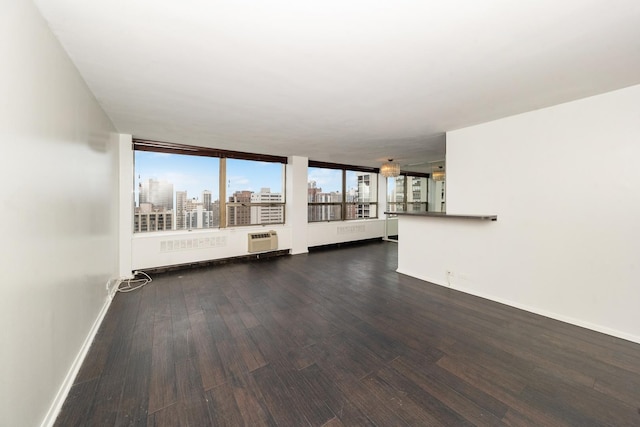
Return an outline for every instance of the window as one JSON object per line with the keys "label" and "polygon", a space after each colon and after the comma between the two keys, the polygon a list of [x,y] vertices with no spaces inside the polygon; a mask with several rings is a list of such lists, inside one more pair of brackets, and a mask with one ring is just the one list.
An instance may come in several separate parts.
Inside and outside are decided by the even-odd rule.
{"label": "window", "polygon": [[310,161],[308,171],[308,222],[333,221],[361,219],[377,218],[377,187],[378,173],[377,169]]}
{"label": "window", "polygon": [[204,229],[233,226],[284,223],[284,208],[285,202],[284,181],[286,158],[196,147],[151,141],[134,140],[135,184],[134,232]]}
{"label": "window", "polygon": [[377,184],[378,174],[376,173],[345,170],[346,182],[346,211],[345,218],[348,220],[354,219],[373,218],[377,218]]}
{"label": "window", "polygon": [[227,192],[226,217],[228,226],[271,224],[284,223],[285,202],[284,195],[284,186],[285,168],[284,164],[278,163],[236,159],[226,159]]}
{"label": "window", "polygon": [[387,212],[424,212],[428,210],[428,174],[416,174],[410,175],[405,173],[397,177],[387,179]]}
{"label": "window", "polygon": [[407,176],[406,180],[407,184],[407,193],[406,201],[407,199],[406,212],[424,212],[428,210],[428,203],[427,205],[428,197],[428,178],[424,177],[411,176]]}
{"label": "window", "polygon": [[308,222],[329,221],[338,221],[343,219],[342,212],[342,171],[335,169],[308,167]]}
{"label": "window", "polygon": [[218,195],[219,159],[215,158],[143,151],[134,151],[135,171],[135,197],[134,232],[164,231],[203,228],[219,228],[219,199]]}
{"label": "window", "polygon": [[405,176],[401,175],[394,178],[387,178],[387,212],[404,212],[405,190]]}

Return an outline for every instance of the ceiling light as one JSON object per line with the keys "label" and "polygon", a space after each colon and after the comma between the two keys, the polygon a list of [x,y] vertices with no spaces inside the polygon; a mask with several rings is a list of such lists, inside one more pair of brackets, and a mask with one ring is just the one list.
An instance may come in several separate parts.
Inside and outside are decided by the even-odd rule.
{"label": "ceiling light", "polygon": [[380,172],[383,176],[387,178],[390,177],[396,177],[400,175],[400,166],[398,163],[394,163],[392,159],[388,159],[388,162],[383,164],[380,168]]}
{"label": "ceiling light", "polygon": [[436,181],[444,181],[445,179],[445,171],[442,166],[438,166],[438,169],[433,169],[432,172],[432,179]]}

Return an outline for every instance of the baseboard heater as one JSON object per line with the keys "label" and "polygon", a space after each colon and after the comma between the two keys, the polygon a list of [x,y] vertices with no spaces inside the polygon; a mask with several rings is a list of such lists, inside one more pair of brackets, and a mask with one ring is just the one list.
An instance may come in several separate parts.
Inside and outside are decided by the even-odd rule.
{"label": "baseboard heater", "polygon": [[267,232],[249,233],[248,236],[248,252],[251,253],[278,250],[278,239],[277,232],[273,230]]}

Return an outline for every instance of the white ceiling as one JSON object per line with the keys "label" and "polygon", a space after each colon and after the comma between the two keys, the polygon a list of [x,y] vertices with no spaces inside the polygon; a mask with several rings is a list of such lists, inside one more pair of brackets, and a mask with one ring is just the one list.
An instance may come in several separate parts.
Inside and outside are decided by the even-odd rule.
{"label": "white ceiling", "polygon": [[[447,0],[218,0],[36,0],[36,4],[118,130],[136,137],[269,154],[306,156],[314,160],[377,166],[387,157],[407,165],[444,159],[444,132],[459,128],[640,83],[640,0]],[[424,170],[424,164],[405,169]]]}

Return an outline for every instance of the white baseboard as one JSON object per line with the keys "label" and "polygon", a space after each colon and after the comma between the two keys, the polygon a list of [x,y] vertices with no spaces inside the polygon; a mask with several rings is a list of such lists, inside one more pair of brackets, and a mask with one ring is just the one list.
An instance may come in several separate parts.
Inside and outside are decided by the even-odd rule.
{"label": "white baseboard", "polygon": [[107,312],[113,298],[113,294],[109,291],[106,300],[80,349],[67,374],[60,388],[40,427],[50,427],[54,425],[55,421],[70,390],[92,343]]}
{"label": "white baseboard", "polygon": [[533,307],[479,292],[473,289],[451,285],[451,286],[438,280],[434,280],[397,269],[398,273],[403,274],[428,282],[489,300],[503,304],[535,314],[577,326],[636,343],[640,344],[640,336],[638,336],[579,319],[574,318],[535,307]]}

